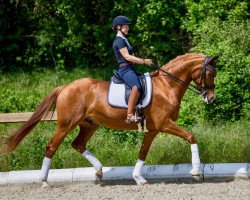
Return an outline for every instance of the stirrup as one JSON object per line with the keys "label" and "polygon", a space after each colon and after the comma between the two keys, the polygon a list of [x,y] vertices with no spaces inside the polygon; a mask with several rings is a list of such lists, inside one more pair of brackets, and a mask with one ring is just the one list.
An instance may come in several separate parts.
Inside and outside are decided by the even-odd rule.
{"label": "stirrup", "polygon": [[137,117],[136,113],[135,115],[133,114],[128,114],[127,117],[128,118],[124,121],[127,123],[136,123],[143,118],[140,117]]}

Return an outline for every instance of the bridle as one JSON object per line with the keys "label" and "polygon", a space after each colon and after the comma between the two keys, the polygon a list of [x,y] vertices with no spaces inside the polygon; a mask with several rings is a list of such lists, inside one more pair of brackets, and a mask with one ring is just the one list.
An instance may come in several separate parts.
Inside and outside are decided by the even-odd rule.
{"label": "bridle", "polygon": [[[196,76],[193,80],[194,81],[201,77],[200,83],[199,86],[194,85],[190,83],[187,89],[188,89],[195,93],[199,95],[201,94],[203,96],[207,94],[207,90],[216,88],[215,87],[215,84],[207,84],[206,81],[206,73],[208,68],[212,69],[215,78],[216,74],[216,68],[210,65],[209,63],[212,58],[213,57],[207,56],[205,59],[203,66],[201,70]],[[186,82],[174,76],[170,73],[164,70],[156,65],[153,66],[153,67],[163,72],[164,72],[164,74],[168,76],[172,79],[179,83],[183,84],[183,86]]]}
{"label": "bridle", "polygon": [[205,59],[204,64],[201,70],[198,74],[193,80],[193,81],[197,80],[201,75],[201,78],[199,86],[196,86],[196,87],[198,91],[203,91],[203,89],[206,93],[206,90],[213,89],[215,88],[215,84],[207,84],[206,81],[206,72],[208,68],[212,69],[214,76],[215,78],[216,76],[216,68],[210,65],[209,63],[212,58],[212,57],[207,56]]}

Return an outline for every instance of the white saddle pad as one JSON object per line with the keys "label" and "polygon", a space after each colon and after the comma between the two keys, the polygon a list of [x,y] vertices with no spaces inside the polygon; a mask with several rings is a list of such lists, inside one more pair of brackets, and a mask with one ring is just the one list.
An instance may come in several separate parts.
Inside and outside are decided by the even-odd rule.
{"label": "white saddle pad", "polygon": [[[129,106],[126,104],[125,97],[125,88],[124,84],[117,84],[112,81],[113,76],[111,79],[111,84],[109,88],[108,97],[108,101],[111,106],[123,108],[127,108]],[[144,108],[150,103],[152,95],[152,83],[151,78],[149,73],[145,73],[146,82],[146,86],[147,92],[144,99],[143,100],[141,105],[138,106],[140,106],[143,108]]]}

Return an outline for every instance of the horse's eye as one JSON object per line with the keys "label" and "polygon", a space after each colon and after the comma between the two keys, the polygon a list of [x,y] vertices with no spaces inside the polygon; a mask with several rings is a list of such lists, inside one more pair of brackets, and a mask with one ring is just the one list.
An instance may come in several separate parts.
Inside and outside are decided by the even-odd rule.
{"label": "horse's eye", "polygon": [[216,74],[214,72],[210,71],[208,73],[208,77],[213,78],[214,78]]}

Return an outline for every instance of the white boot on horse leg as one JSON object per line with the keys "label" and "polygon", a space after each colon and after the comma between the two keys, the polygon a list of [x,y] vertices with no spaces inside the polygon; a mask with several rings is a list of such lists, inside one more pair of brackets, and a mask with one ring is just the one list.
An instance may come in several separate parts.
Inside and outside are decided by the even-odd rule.
{"label": "white boot on horse leg", "polygon": [[203,178],[201,174],[200,165],[200,159],[199,155],[198,146],[197,144],[191,144],[192,161],[192,167],[193,167],[191,171],[189,172],[193,177],[194,178],[197,180],[201,180]]}
{"label": "white boot on horse leg", "polygon": [[43,161],[42,167],[41,170],[40,179],[42,182],[42,188],[41,186],[42,190],[44,188],[50,188],[50,186],[47,181],[48,177],[48,175],[51,163],[51,159],[46,157],[45,157]]}
{"label": "white boot on horse leg", "polygon": [[99,160],[95,157],[94,156],[90,151],[86,150],[85,150],[82,155],[92,164],[96,171],[95,177],[97,181],[102,181],[103,173],[102,169],[102,165]]}
{"label": "white boot on horse leg", "polygon": [[142,168],[144,164],[144,161],[138,159],[133,172],[133,177],[137,184],[138,185],[143,185],[148,184],[147,180],[144,179],[141,174]]}

